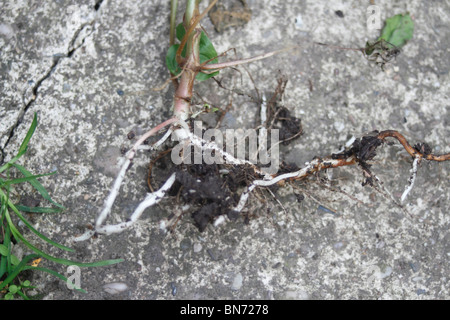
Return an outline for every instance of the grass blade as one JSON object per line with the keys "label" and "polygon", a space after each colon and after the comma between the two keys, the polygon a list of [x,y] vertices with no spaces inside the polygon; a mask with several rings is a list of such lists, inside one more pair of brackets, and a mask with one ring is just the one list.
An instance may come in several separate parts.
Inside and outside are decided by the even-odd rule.
{"label": "grass blade", "polygon": [[11,231],[13,235],[17,241],[21,241],[29,248],[37,254],[42,257],[53,262],[65,265],[75,265],[81,267],[94,267],[105,266],[114,264],[125,261],[122,259],[118,259],[98,261],[99,262],[85,263],[79,262],[66,259],[58,258],[52,256],[44,252],[33,245],[22,235],[12,223],[11,218],[8,213],[6,216],[7,220],[10,225]]}
{"label": "grass blade", "polygon": [[50,214],[55,213],[59,213],[63,210],[61,208],[41,207],[31,207],[20,205],[15,205],[18,210],[23,212],[34,213]]}
{"label": "grass blade", "polygon": [[[60,208],[65,209],[63,206],[53,201],[50,196],[46,190],[38,181],[34,179],[29,181],[32,186],[40,193],[42,197],[50,202],[56,206]],[[12,165],[16,168],[26,177],[32,176],[32,174],[22,166],[17,164]]]}
{"label": "grass blade", "polygon": [[53,172],[51,173],[43,174],[27,176],[27,177],[18,178],[6,181],[1,184],[0,187],[9,186],[7,185],[17,184],[25,182],[31,182],[31,181],[36,179],[37,178],[52,175],[56,173],[57,172]]}
{"label": "grass blade", "polygon": [[32,123],[19,149],[17,156],[18,157],[20,158],[26,151],[28,147],[28,144],[37,126],[37,113],[35,113],[33,119]]}
{"label": "grass blade", "polygon": [[[5,255],[0,255],[0,278],[8,271],[8,267],[10,264],[10,257],[11,251],[10,247],[11,239],[10,240],[11,234],[10,229],[8,224],[6,224],[5,229],[6,229],[4,234],[3,241],[3,246],[5,246],[7,250],[7,254]],[[2,220],[3,222],[4,211],[5,213],[7,209],[6,206],[6,200],[5,202],[3,198],[2,200],[1,211],[0,211],[2,216]]]}
{"label": "grass blade", "polygon": [[[25,225],[34,233],[40,238],[45,241],[51,244],[60,249],[72,252],[74,252],[74,250],[73,249],[66,246],[60,244],[50,239],[42,234],[33,227],[23,216],[11,201],[8,198],[7,203],[8,205],[14,212]],[[10,227],[13,234],[14,236],[14,229],[16,230],[10,219],[8,219],[10,213],[6,212],[6,217],[8,221]],[[0,189],[0,195],[4,195],[2,191]]]}
{"label": "grass blade", "polygon": [[34,117],[32,123],[22,143],[16,156],[13,158],[0,168],[0,173],[7,169],[8,168],[16,161],[26,152],[28,145],[29,142],[32,136],[33,135],[37,125],[37,115],[35,112]]}

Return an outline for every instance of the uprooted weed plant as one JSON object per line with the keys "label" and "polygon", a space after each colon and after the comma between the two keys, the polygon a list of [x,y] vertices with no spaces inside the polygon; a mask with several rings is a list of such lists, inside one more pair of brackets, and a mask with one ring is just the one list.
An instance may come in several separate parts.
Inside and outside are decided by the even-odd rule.
{"label": "uprooted weed plant", "polygon": [[[40,249],[42,245],[30,240],[24,234],[31,232],[47,244],[68,252],[73,252],[74,250],[50,239],[35,229],[27,219],[26,214],[61,214],[65,209],[62,205],[52,200],[48,192],[38,180],[38,178],[55,174],[56,172],[34,175],[22,165],[18,164],[19,159],[24,156],[37,125],[37,115],[35,114],[32,124],[19,149],[17,155],[0,167],[0,299],[10,300],[19,297],[27,300],[31,298],[38,298],[42,295],[29,296],[28,291],[35,288],[28,279],[23,278],[31,275],[29,271],[40,271],[48,273],[66,282],[69,280],[57,271],[39,265],[43,259],[62,265],[75,265],[81,267],[87,267],[102,266],[116,263],[123,260],[109,260],[90,263],[83,263],[53,256]],[[37,201],[47,201],[49,206],[45,207],[33,205],[24,205],[26,198],[33,195],[24,193],[18,188],[26,182],[43,198]],[[17,256],[15,247],[22,244],[29,252],[21,257]],[[86,292],[81,288],[75,288],[73,288],[81,292]]]}
{"label": "uprooted weed plant", "polygon": [[[343,151],[324,157],[315,157],[302,168],[282,164],[280,174],[268,174],[255,164],[242,159],[238,159],[214,142],[204,140],[193,133],[193,120],[198,113],[194,111],[194,85],[196,81],[204,81],[217,75],[222,69],[234,67],[267,58],[293,48],[277,50],[251,58],[233,61],[218,62],[226,53],[219,55],[199,23],[214,6],[218,0],[211,1],[207,8],[200,14],[199,7],[199,0],[187,0],[182,24],[176,24],[178,0],[171,0],[170,45],[166,59],[166,63],[170,73],[170,78],[162,88],[172,82],[175,90],[173,98],[173,116],[150,130],[137,140],[133,146],[120,161],[120,171],[114,182],[92,229],[80,236],[76,237],[74,241],[84,241],[96,234],[109,234],[121,232],[133,226],[147,207],[156,205],[168,195],[184,201],[196,208],[191,214],[194,222],[202,232],[209,223],[217,225],[228,219],[234,219],[243,214],[248,199],[254,190],[270,189],[283,182],[293,183],[297,180],[305,179],[322,170],[350,165],[358,165],[362,170],[364,177],[364,183],[379,189],[383,188],[381,181],[370,169],[370,162],[376,155],[376,149],[388,142],[387,138],[397,139],[413,159],[410,179],[402,197],[403,201],[413,186],[419,165],[423,161],[446,161],[450,159],[450,154],[440,155],[431,154],[429,145],[421,143],[412,147],[403,135],[394,130],[377,131],[354,141]],[[165,150],[157,155],[150,165],[149,178],[149,186],[151,190],[126,221],[113,225],[104,224],[113,207],[114,202],[119,192],[128,168],[137,152],[148,147],[142,146],[149,138],[163,130],[167,129],[160,139],[150,146],[150,150],[158,150],[170,137],[184,146],[184,151],[192,147],[223,157],[225,164],[215,165],[193,164],[177,164],[169,173],[169,177],[155,192],[152,186],[151,179],[152,169],[155,163],[169,153],[170,149]],[[367,59],[374,61],[382,67],[392,59],[399,55],[401,46],[412,37],[413,25],[409,15],[396,15],[387,25],[381,37],[372,43],[367,43],[365,48],[350,50],[362,52]],[[301,120],[291,116],[287,109],[277,104],[277,95],[281,95],[284,90],[285,84],[281,78],[274,95],[269,101],[259,96],[256,102],[260,109],[260,120],[259,133],[264,135],[278,124],[286,133],[282,142],[287,144],[302,134]],[[172,230],[184,213],[180,210],[175,210],[159,224],[162,230]],[[199,112],[210,112],[211,108],[206,105]],[[220,82],[213,77],[220,86]]]}

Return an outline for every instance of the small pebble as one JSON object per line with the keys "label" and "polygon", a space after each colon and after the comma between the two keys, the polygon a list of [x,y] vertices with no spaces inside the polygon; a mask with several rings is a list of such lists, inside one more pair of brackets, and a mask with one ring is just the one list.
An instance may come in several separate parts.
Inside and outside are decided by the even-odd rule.
{"label": "small pebble", "polygon": [[343,242],[338,242],[334,244],[333,246],[336,250],[340,250],[339,249],[343,248],[344,244]]}
{"label": "small pebble", "polygon": [[177,292],[177,288],[174,282],[171,282],[170,286],[171,286],[172,291],[172,295],[175,296],[176,296]]}
{"label": "small pebble", "polygon": [[183,239],[180,243],[180,248],[183,252],[184,251],[188,250],[191,246],[191,240],[187,238]]}
{"label": "small pebble", "polygon": [[15,32],[12,26],[8,24],[1,23],[0,26],[0,35],[2,35],[6,36],[7,39],[10,39],[14,37],[15,36]]}
{"label": "small pebble", "polygon": [[116,91],[119,96],[123,96],[124,95],[124,91],[120,89],[119,89]]}
{"label": "small pebble", "polygon": [[393,269],[389,266],[385,268],[384,272],[381,272],[377,274],[377,278],[379,279],[383,279],[389,277],[392,273]]}
{"label": "small pebble", "polygon": [[335,13],[338,17],[343,18],[344,17],[344,13],[340,10],[336,10],[338,11],[335,11]]}
{"label": "small pebble", "polygon": [[193,247],[194,252],[197,253],[201,251],[202,249],[202,245],[199,243],[195,243]]}
{"label": "small pebble", "polygon": [[418,264],[413,262],[410,262],[409,264],[411,268],[414,273],[418,272],[419,270],[420,269]]}
{"label": "small pebble", "polygon": [[71,88],[70,84],[66,83],[64,83],[63,86],[63,92],[69,92]]}
{"label": "small pebble", "polygon": [[422,289],[417,289],[419,290],[416,290],[417,295],[420,295],[428,293],[425,291],[427,290]]}
{"label": "small pebble", "polygon": [[126,291],[128,288],[127,284],[119,282],[115,282],[117,283],[110,283],[103,286],[104,291],[105,291],[110,294],[117,294]]}
{"label": "small pebble", "polygon": [[283,300],[307,300],[309,297],[308,293],[300,290],[301,291],[286,291],[282,297]]}
{"label": "small pebble", "polygon": [[342,122],[337,121],[335,122],[334,123],[334,127],[336,130],[336,131],[340,133],[341,132],[345,129],[345,124]]}
{"label": "small pebble", "polygon": [[240,290],[242,286],[243,282],[243,277],[241,273],[239,273],[234,277],[233,282],[231,286],[231,290],[236,291]]}

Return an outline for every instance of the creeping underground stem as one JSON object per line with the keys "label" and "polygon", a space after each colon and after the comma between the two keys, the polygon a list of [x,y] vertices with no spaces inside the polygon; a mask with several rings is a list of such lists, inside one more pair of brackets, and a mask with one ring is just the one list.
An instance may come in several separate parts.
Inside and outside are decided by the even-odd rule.
{"label": "creeping underground stem", "polygon": [[383,140],[388,137],[392,137],[398,140],[409,154],[413,157],[420,157],[426,159],[426,160],[442,162],[442,161],[446,161],[450,160],[450,153],[445,154],[441,155],[425,154],[423,154],[416,149],[411,146],[403,135],[398,132],[394,130],[386,130],[381,132],[380,132],[377,137],[382,140]]}

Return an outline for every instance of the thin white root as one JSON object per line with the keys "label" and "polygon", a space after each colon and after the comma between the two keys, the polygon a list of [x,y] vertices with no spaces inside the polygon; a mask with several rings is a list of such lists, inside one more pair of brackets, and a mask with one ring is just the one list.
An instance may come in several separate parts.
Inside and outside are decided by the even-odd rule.
{"label": "thin white root", "polygon": [[170,177],[158,191],[151,193],[147,194],[146,198],[140,203],[131,216],[128,221],[113,225],[109,225],[103,226],[96,228],[96,233],[103,234],[109,234],[122,232],[124,230],[129,228],[136,223],[142,214],[147,208],[152,206],[158,203],[162,200],[169,189],[171,188],[175,181],[176,175],[174,172]]}
{"label": "thin white root", "polygon": [[169,128],[162,138],[152,145],[150,146],[150,150],[156,150],[170,137],[173,132],[173,129],[171,128]]}
{"label": "thin white root", "polygon": [[243,209],[244,208],[250,193],[256,188],[256,185],[254,183],[247,188],[247,190],[242,193],[239,201],[238,204],[233,210],[240,213]]}
{"label": "thin white root", "polygon": [[152,206],[158,203],[162,200],[169,189],[171,188],[175,181],[176,175],[174,172],[160,189],[155,192],[147,194],[146,198],[140,203],[131,216],[127,221],[114,225],[96,226],[94,230],[90,230],[84,234],[78,237],[74,238],[75,242],[85,241],[92,237],[95,233],[100,234],[104,234],[108,235],[114,233],[118,233],[123,231],[129,228],[136,223],[142,214],[147,208]]}
{"label": "thin white root", "polygon": [[[125,157],[119,160],[120,171],[114,182],[114,183],[101,211],[95,223],[94,230],[87,231],[86,233],[81,236],[74,239],[74,241],[86,241],[96,233],[101,233],[101,227],[110,212],[121,186],[131,162],[137,152],[146,139],[152,136],[165,127],[177,121],[177,118],[171,118],[148,131],[135,143],[131,150],[128,151]],[[161,145],[169,138],[173,131],[170,127],[169,129],[162,138],[151,146],[155,149]],[[147,197],[145,201],[147,201]]]}
{"label": "thin white root", "polygon": [[[273,178],[273,177],[267,175],[265,176],[266,180],[257,180],[253,181],[251,185],[242,193],[238,204],[233,210],[237,212],[241,212],[245,206],[245,205],[250,193],[257,187],[267,187],[288,179],[295,178],[297,179],[305,177],[309,175],[311,170],[320,166],[322,160],[318,159],[315,159],[310,162],[305,163],[305,167],[297,171],[280,175]],[[326,161],[330,164],[338,164],[340,160],[334,159],[330,159]]]}
{"label": "thin white root", "polygon": [[[111,209],[118,194],[121,186],[131,162],[142,143],[151,135],[152,129],[146,134],[138,140],[131,150],[130,149],[126,156],[119,161],[120,168],[121,168],[117,177],[105,202],[103,209],[99,215],[95,224],[95,228],[98,229],[103,223],[106,219],[108,215],[111,211]],[[161,145],[169,138],[172,133],[172,129],[169,129],[163,137],[152,146],[154,150]]]}
{"label": "thin white root", "polygon": [[421,157],[415,157],[413,163],[412,162],[412,167],[410,171],[411,173],[411,175],[408,181],[408,184],[405,189],[401,197],[401,203],[403,203],[409,193],[412,189],[413,188],[417,175],[418,167],[419,163],[420,165]]}
{"label": "thin white root", "polygon": [[263,174],[253,163],[244,159],[240,159],[236,158],[232,155],[221,148],[213,141],[207,141],[188,131],[187,135],[190,143],[195,146],[199,147],[202,151],[205,150],[213,150],[225,159],[226,163],[236,165],[249,165],[253,166],[258,173]]}
{"label": "thin white root", "polygon": [[122,183],[126,174],[126,172],[131,162],[131,161],[128,157],[120,160],[121,168],[118,175],[108,196],[105,202],[103,209],[99,215],[96,221],[95,228],[98,229],[107,217],[111,210],[113,204],[119,192]]}

